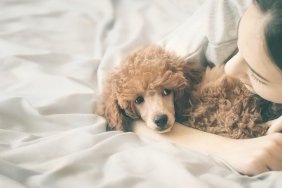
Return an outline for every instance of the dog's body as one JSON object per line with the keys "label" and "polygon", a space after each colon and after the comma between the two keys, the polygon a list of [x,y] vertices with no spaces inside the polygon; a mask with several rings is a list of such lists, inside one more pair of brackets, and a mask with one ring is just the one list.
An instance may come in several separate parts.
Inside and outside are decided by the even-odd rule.
{"label": "dog's body", "polygon": [[[150,46],[134,53],[127,57],[124,63],[112,73],[105,87],[99,110],[99,114],[107,118],[109,129],[123,130],[125,131],[130,130],[130,121],[134,119],[143,119],[150,128],[163,132],[169,131],[172,127],[175,121],[181,122],[188,126],[209,132],[233,138],[246,138],[260,136],[265,134],[268,128],[266,125],[259,124],[278,117],[282,114],[282,107],[280,106],[273,113],[272,104],[249,92],[240,81],[225,75],[222,67],[204,70],[198,63],[187,62],[181,58],[156,46]],[[265,112],[271,109],[269,115]]]}
{"label": "dog's body", "polygon": [[250,138],[265,135],[269,127],[265,122],[278,118],[282,112],[282,108],[280,105],[280,109],[274,109],[279,105],[271,103],[252,93],[237,79],[225,75],[223,67],[216,67],[212,69],[207,69],[200,84],[198,84],[190,99],[190,105],[187,110],[187,120],[182,124],[208,132],[232,138]]}

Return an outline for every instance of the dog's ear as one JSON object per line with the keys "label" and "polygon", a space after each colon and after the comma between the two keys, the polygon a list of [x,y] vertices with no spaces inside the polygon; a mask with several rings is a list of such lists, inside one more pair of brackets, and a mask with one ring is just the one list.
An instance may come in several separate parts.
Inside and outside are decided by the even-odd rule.
{"label": "dog's ear", "polygon": [[186,118],[185,114],[187,113],[185,113],[189,105],[190,92],[191,92],[189,88],[191,88],[188,86],[187,88],[183,88],[175,90],[174,91],[174,101],[175,113],[175,117],[177,122],[181,122],[186,121],[187,116]]}
{"label": "dog's ear", "polygon": [[181,122],[182,122],[187,120],[187,116],[185,116],[186,112],[190,105],[190,98],[197,85],[201,82],[205,69],[199,63],[189,62],[185,62],[187,63],[183,63],[183,71],[186,81],[186,87],[184,88],[180,88],[174,91],[174,95],[175,95],[174,99],[175,109],[175,113],[176,121]]}
{"label": "dog's ear", "polygon": [[105,118],[107,119],[108,123],[108,129],[110,130],[114,130],[129,131],[129,128],[131,120],[130,117],[127,116],[124,109],[122,109],[118,103],[117,99],[114,99],[110,100],[108,98],[105,107]]}
{"label": "dog's ear", "polygon": [[118,103],[118,101],[114,93],[106,92],[105,92],[101,101],[98,109],[98,115],[100,115],[106,118],[108,124],[107,126],[107,130],[115,130],[128,131],[130,130],[129,127],[131,119],[126,115],[124,110],[122,109]]}

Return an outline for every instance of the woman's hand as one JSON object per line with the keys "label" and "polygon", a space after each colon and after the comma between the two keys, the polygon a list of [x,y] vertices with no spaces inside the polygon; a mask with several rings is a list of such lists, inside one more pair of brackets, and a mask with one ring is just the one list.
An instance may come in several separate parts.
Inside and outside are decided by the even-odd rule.
{"label": "woman's hand", "polygon": [[268,123],[270,127],[268,130],[267,134],[270,134],[276,132],[280,132],[281,134],[282,130],[282,116],[280,116],[280,117],[274,120],[268,122]]}
{"label": "woman's hand", "polygon": [[272,134],[261,137],[250,139],[234,140],[228,144],[225,144],[224,150],[220,150],[220,145],[219,147],[219,151],[215,151],[212,153],[223,159],[227,162],[242,174],[251,175],[255,175],[264,172],[272,170],[282,170],[282,133],[274,133]]}
{"label": "woman's hand", "polygon": [[164,140],[201,152],[212,154],[222,159],[228,163],[240,173],[248,175],[254,175],[271,170],[282,170],[282,133],[273,133],[262,137],[250,139],[231,139],[204,132],[181,125],[176,123],[171,131],[171,132],[163,134],[158,133],[145,126],[143,122],[139,121],[134,123],[133,129],[136,134],[158,140]]}
{"label": "woman's hand", "polygon": [[233,156],[228,153],[223,153],[218,156],[221,157],[231,164],[235,168],[240,172],[244,174],[251,175],[255,175],[266,171],[273,170],[282,170],[282,133],[281,135],[282,129],[282,116],[274,120],[267,122],[270,128],[269,129],[266,136],[261,137],[252,139],[238,140],[233,141],[235,145],[231,152],[233,153]]}

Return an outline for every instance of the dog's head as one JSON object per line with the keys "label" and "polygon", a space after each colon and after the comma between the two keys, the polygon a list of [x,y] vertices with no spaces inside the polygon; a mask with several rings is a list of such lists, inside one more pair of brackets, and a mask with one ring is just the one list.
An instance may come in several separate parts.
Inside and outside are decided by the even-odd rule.
{"label": "dog's head", "polygon": [[192,63],[188,63],[183,59],[156,46],[149,46],[130,55],[126,58],[124,63],[119,67],[113,71],[105,87],[102,102],[102,115],[106,118],[110,129],[125,130],[130,130],[130,121],[134,119],[143,119],[146,123],[148,127],[161,132],[165,132],[170,130],[177,119],[183,115],[189,100],[189,95],[192,89],[192,85],[196,83],[199,79],[201,74],[201,68],[196,64]]}

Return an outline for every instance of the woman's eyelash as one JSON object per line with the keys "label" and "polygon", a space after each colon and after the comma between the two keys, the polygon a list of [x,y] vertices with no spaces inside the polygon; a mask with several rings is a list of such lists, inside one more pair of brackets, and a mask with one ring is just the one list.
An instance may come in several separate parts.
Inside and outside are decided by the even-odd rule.
{"label": "woman's eyelash", "polygon": [[250,74],[252,78],[256,81],[261,84],[266,85],[264,82],[257,78],[255,74],[250,70]]}

